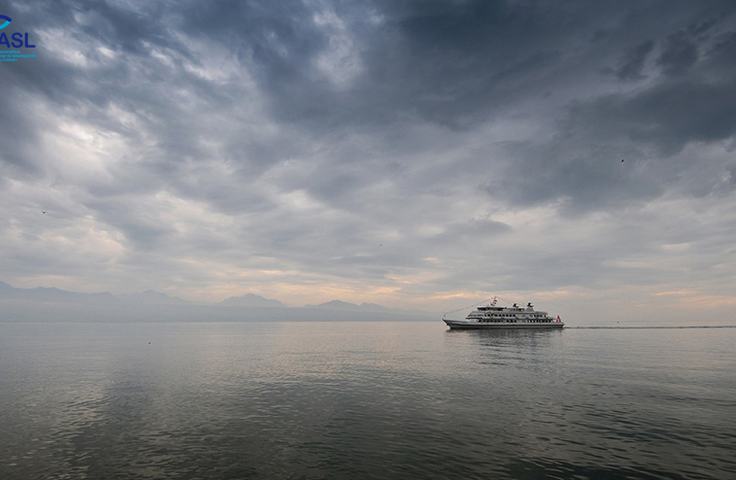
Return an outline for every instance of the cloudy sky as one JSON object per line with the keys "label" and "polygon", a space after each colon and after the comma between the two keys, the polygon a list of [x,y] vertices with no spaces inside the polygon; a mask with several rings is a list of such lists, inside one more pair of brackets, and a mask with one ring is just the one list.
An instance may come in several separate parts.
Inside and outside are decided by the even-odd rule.
{"label": "cloudy sky", "polygon": [[0,279],[18,287],[52,286],[76,291],[124,293],[153,289],[192,300],[215,301],[250,292],[281,300],[294,306],[336,299],[438,311],[464,306],[496,294],[572,315],[593,315],[604,310],[635,319],[684,309],[706,317],[736,308],[736,5],[731,1],[479,1],[467,0],[255,1],[23,1],[0,2],[0,13],[14,19],[3,32],[29,32],[36,57],[0,66]]}

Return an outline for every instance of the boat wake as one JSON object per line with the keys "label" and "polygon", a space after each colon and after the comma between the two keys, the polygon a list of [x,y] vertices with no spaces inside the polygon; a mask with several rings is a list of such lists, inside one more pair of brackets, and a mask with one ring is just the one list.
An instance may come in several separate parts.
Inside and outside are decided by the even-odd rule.
{"label": "boat wake", "polygon": [[708,329],[731,328],[736,328],[736,325],[687,325],[683,326],[567,326],[566,329],[620,329],[624,330],[633,329]]}

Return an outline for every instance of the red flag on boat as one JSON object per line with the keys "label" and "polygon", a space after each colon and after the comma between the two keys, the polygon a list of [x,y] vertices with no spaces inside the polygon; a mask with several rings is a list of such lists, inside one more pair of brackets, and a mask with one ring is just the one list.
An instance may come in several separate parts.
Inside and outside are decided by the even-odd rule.
{"label": "red flag on boat", "polygon": [[561,319],[559,315],[558,315],[556,320],[559,324],[561,321]]}

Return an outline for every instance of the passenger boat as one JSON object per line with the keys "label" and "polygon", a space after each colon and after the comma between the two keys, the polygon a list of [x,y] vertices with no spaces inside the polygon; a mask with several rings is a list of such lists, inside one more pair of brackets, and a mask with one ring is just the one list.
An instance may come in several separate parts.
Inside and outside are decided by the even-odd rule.
{"label": "passenger boat", "polygon": [[555,328],[560,329],[565,326],[559,315],[555,318],[551,317],[547,312],[535,310],[530,302],[524,307],[520,307],[515,302],[512,307],[497,306],[497,296],[491,303],[479,306],[463,320],[456,320],[448,319],[446,313],[442,320],[452,329],[546,329]]}

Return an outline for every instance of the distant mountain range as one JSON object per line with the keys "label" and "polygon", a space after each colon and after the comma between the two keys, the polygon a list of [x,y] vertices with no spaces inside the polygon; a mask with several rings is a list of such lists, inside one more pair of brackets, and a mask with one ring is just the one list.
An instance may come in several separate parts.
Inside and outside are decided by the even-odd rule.
{"label": "distant mountain range", "polygon": [[249,293],[242,296],[234,297],[229,298],[220,302],[220,305],[236,306],[257,307],[289,308],[286,304],[274,299],[270,299],[251,293]]}
{"label": "distant mountain range", "polygon": [[90,293],[82,293],[63,290],[56,288],[38,287],[30,289],[16,288],[0,280],[0,300],[4,299],[25,300],[45,302],[113,302],[120,301],[128,303],[163,304],[186,304],[191,303],[178,297],[172,297],[166,294],[150,290],[139,293],[114,295],[108,292]]}
{"label": "distant mountain range", "polygon": [[129,294],[122,294],[115,296],[119,299],[136,302],[162,304],[189,304],[191,303],[178,297],[172,297],[166,294],[152,290],[147,290],[141,293]]}
{"label": "distant mountain range", "polygon": [[423,316],[432,314],[428,312],[414,309],[394,309],[371,303],[363,303],[359,305],[339,300],[332,300],[332,301],[316,305],[306,305],[305,308],[311,308],[337,310],[359,312],[366,312],[389,313],[405,315],[418,315]]}
{"label": "distant mountain range", "polygon": [[330,321],[353,320],[359,321],[427,319],[436,318],[435,314],[418,310],[393,309],[370,303],[354,304],[338,300],[302,307],[290,307],[282,302],[250,293],[240,296],[231,297],[216,304],[208,304],[191,302],[156,291],[148,290],[141,293],[114,295],[108,292],[82,293],[44,287],[28,288],[16,288],[0,280],[0,321],[53,321],[57,320],[74,321],[236,321],[251,320]]}

